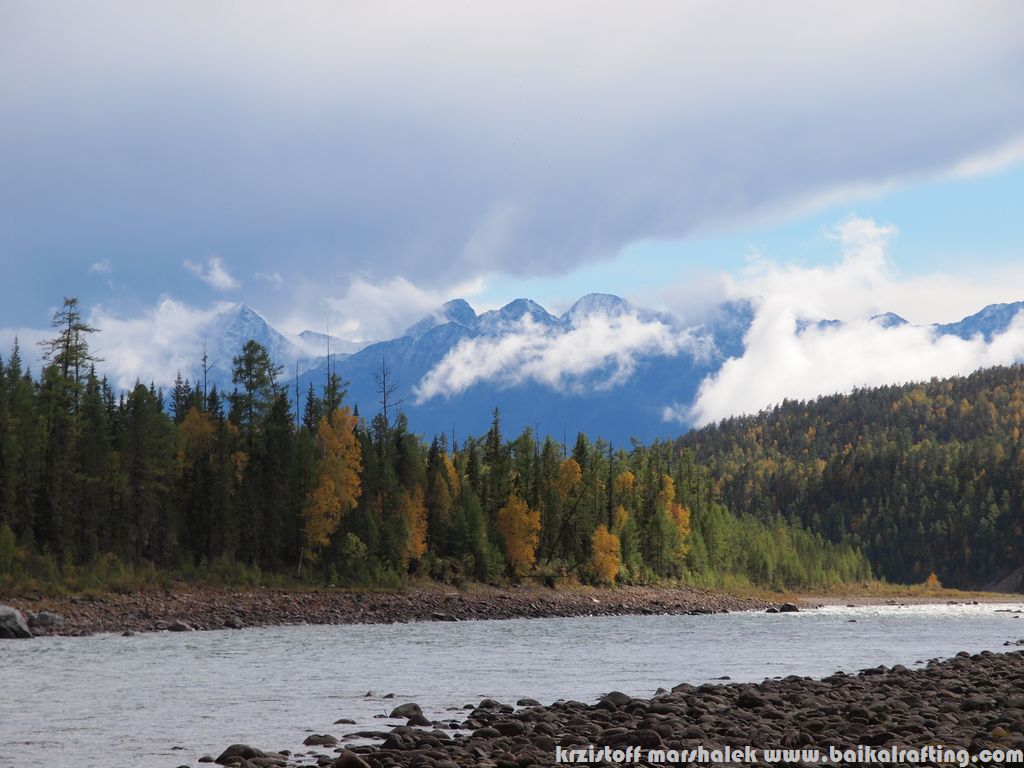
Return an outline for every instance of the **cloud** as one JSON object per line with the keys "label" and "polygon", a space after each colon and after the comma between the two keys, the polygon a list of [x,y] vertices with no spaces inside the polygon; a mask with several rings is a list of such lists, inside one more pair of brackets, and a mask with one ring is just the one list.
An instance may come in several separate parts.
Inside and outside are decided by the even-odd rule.
{"label": "cloud", "polygon": [[256,279],[267,282],[275,289],[280,289],[284,284],[284,280],[278,271],[269,273],[263,272],[258,272],[253,275]]}
{"label": "cloud", "polygon": [[[967,374],[981,367],[1008,364],[1024,358],[1024,316],[1018,315],[1008,329],[988,342],[979,336],[968,340],[948,335],[938,335],[932,327],[907,325],[886,328],[869,316],[889,310],[902,314],[901,304],[914,305],[920,284],[945,286],[950,292],[931,296],[933,303],[947,298],[956,288],[935,276],[914,280],[900,280],[889,263],[888,249],[896,233],[896,228],[853,216],[840,224],[833,234],[841,248],[841,259],[836,265],[808,268],[758,260],[730,287],[734,295],[760,295],[761,301],[745,340],[743,356],[729,360],[701,384],[695,403],[667,405],[665,419],[703,425],[736,414],[756,412],[786,399],[804,399],[858,388]],[[839,319],[842,325],[805,324],[822,319]],[[1018,281],[1009,290],[1021,298],[1024,283]]]}
{"label": "cloud", "polygon": [[413,8],[387,1],[369,4],[310,1],[299,15],[283,4],[94,2],[43,15],[34,2],[15,0],[4,5],[4,43],[0,48],[0,103],[5,119],[0,138],[0,205],[6,213],[0,246],[15,265],[15,283],[60,252],[146,254],[152,273],[166,277],[185,253],[246,253],[245,273],[281,271],[324,285],[357,273],[376,283],[400,276],[431,291],[470,277],[505,272],[519,276],[563,273],[614,253],[639,238],[680,238],[870,190],[1017,162],[1024,129],[1020,28],[1024,28],[1024,5],[1014,0],[986,3],[949,0],[938,14],[927,1],[833,5],[806,0],[784,3],[619,3],[572,0],[558,4],[437,2]]}
{"label": "cloud", "polygon": [[[307,302],[285,322],[284,326],[294,333],[307,329],[323,332],[329,327],[331,334],[350,341],[367,342],[397,337],[407,328],[424,317],[437,311],[444,302],[452,298],[472,297],[483,289],[483,281],[479,278],[459,283],[444,290],[436,290],[420,287],[402,276],[378,281],[357,275],[341,294]],[[322,287],[310,284],[305,290],[311,296],[317,296]],[[310,305],[323,307],[319,316],[308,309]]]}
{"label": "cloud", "polygon": [[672,356],[685,349],[696,355],[705,353],[704,342],[685,330],[680,330],[658,319],[642,319],[635,311],[616,314],[590,314],[574,321],[568,329],[562,326],[551,327],[539,324],[528,315],[499,335],[490,335],[462,341],[429,372],[415,388],[416,400],[421,403],[438,396],[452,397],[479,383],[488,382],[504,387],[533,382],[558,390],[609,389],[626,380],[632,375],[641,356],[654,354]]}
{"label": "cloud", "polygon": [[205,329],[217,314],[227,308],[230,304],[216,304],[208,308],[197,308],[168,296],[162,296],[156,305],[134,316],[128,317],[111,313],[101,306],[92,307],[88,316],[89,323],[101,331],[90,341],[92,351],[104,361],[99,367],[111,380],[116,388],[124,390],[132,387],[136,380],[166,386],[178,371],[187,372],[194,370],[202,355],[202,344]]}
{"label": "cloud", "polygon": [[205,267],[190,260],[186,260],[183,264],[184,267],[201,280],[219,291],[230,291],[239,288],[239,282],[230,274],[225,263],[220,256],[210,256]]}
{"label": "cloud", "polygon": [[88,272],[91,274],[107,275],[111,274],[113,270],[111,262],[109,259],[103,259],[90,265]]}
{"label": "cloud", "polygon": [[53,335],[52,331],[27,327],[0,327],[0,357],[5,364],[9,363],[13,345],[17,341],[23,370],[28,367],[34,375],[38,375],[44,363],[43,356],[43,350],[40,344]]}

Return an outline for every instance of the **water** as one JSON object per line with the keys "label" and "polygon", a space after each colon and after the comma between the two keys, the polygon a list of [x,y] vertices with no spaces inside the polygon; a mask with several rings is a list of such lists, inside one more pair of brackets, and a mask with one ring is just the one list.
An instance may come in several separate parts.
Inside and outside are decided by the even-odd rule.
{"label": "water", "polygon": [[[429,719],[462,718],[448,709],[491,697],[510,704],[527,695],[547,704],[561,697],[590,701],[613,688],[641,697],[681,682],[700,683],[726,676],[737,682],[791,674],[819,676],[877,665],[913,664],[960,651],[1005,650],[1003,642],[1024,637],[1024,624],[1017,605],[835,607],[795,614],[738,613],[708,616],[617,617],[361,626],[303,626],[192,633],[160,633],[0,642],[0,768],[125,765],[173,768],[219,752],[231,742],[245,742],[264,749],[303,750],[301,742],[309,732],[342,734],[365,728],[384,730],[397,722],[375,718],[402,702],[417,701]],[[359,725],[331,725],[340,716],[355,719]]]}

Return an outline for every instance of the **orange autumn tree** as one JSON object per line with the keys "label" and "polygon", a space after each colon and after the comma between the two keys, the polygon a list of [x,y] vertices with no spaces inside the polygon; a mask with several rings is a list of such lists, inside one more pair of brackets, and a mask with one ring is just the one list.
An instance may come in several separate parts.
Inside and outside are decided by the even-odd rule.
{"label": "orange autumn tree", "polygon": [[621,567],[620,537],[609,531],[606,525],[602,524],[595,529],[591,540],[592,554],[592,565],[596,576],[599,581],[609,584],[613,583]]}
{"label": "orange autumn tree", "polygon": [[531,510],[524,500],[513,493],[504,507],[499,509],[497,516],[497,528],[504,542],[505,554],[510,569],[515,576],[522,576],[536,561],[536,550],[540,540],[541,518],[539,510]]}
{"label": "orange autumn tree", "polygon": [[360,444],[355,433],[357,421],[348,407],[334,411],[330,418],[325,417],[320,421],[316,437],[316,445],[319,461],[316,484],[307,497],[302,513],[304,522],[302,551],[300,555],[299,572],[304,558],[314,559],[319,549],[329,544],[331,536],[336,532],[344,513],[356,507],[361,491],[360,475],[363,469]]}

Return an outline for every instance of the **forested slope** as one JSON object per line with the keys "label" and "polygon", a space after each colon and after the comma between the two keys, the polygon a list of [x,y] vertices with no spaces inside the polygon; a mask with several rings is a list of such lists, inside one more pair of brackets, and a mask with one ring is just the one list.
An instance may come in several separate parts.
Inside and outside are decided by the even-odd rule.
{"label": "forested slope", "polygon": [[676,445],[691,452],[712,473],[724,503],[736,512],[747,512],[764,521],[779,516],[824,534],[831,540],[861,547],[881,576],[897,582],[919,582],[934,571],[945,585],[973,587],[986,585],[1024,564],[1024,452],[1020,435],[1024,412],[1024,368],[1015,366],[984,369],[970,376],[902,386],[892,386],[821,398],[812,402],[787,402],[756,416],[729,419],[681,437]]}
{"label": "forested slope", "polygon": [[[82,321],[74,301],[69,299],[55,320],[47,364],[37,378],[23,368],[17,348],[0,367],[0,584],[67,581],[108,583],[141,570],[173,573],[185,578],[262,578],[269,574],[337,584],[399,584],[414,576],[451,582],[568,575],[595,582],[683,579],[704,584],[749,583],[780,587],[814,587],[869,578],[870,568],[857,550],[771,516],[735,515],[723,505],[705,471],[670,443],[620,447],[580,434],[569,447],[526,431],[510,440],[504,436],[496,409],[488,433],[456,442],[442,435],[427,439],[413,433],[394,405],[362,415],[345,408],[343,384],[333,376],[322,391],[306,390],[299,418],[265,348],[248,341],[233,360],[233,391],[227,394],[179,379],[170,396],[140,382],[126,394],[113,391],[89,351],[90,329]],[[381,381],[381,400],[387,400],[388,383]]]}

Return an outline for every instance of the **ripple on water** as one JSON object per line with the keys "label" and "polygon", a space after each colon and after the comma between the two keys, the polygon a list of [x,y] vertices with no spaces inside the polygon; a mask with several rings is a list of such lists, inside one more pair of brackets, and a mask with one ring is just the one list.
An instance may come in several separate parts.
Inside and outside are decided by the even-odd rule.
{"label": "ripple on water", "polygon": [[[294,626],[224,632],[104,635],[82,638],[48,638],[0,644],[5,689],[18,692],[0,699],[0,768],[76,767],[102,757],[107,763],[166,768],[240,741],[271,749],[299,749],[307,731],[342,733],[382,729],[398,723],[375,718],[403,701],[418,701],[429,718],[451,717],[449,710],[488,697],[511,703],[524,695],[548,703],[563,697],[591,701],[612,688],[639,696],[682,682],[702,683],[725,676],[735,683],[791,674],[821,676],[834,672],[952,655],[955,651],[1003,650],[1003,643],[1024,635],[1024,623],[999,610],[1020,610],[1021,604],[987,605],[834,606],[795,614],[730,613],[725,615],[620,617],[369,625]],[[353,718],[357,725],[333,726],[338,717]]]}

